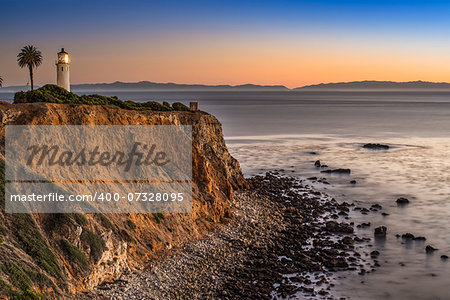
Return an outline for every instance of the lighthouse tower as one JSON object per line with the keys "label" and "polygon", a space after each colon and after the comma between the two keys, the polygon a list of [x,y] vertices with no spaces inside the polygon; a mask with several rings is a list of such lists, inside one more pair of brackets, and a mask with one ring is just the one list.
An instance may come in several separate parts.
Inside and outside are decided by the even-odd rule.
{"label": "lighthouse tower", "polygon": [[68,91],[70,91],[70,62],[68,53],[64,51],[63,47],[59,53],[58,52],[58,57],[56,62],[57,72],[57,85],[67,90]]}

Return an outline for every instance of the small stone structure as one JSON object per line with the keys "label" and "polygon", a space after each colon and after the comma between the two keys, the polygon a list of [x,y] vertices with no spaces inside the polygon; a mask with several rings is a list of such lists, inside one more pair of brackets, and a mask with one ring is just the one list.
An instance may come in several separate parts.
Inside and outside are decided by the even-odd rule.
{"label": "small stone structure", "polygon": [[193,111],[198,111],[198,102],[190,102],[190,110]]}

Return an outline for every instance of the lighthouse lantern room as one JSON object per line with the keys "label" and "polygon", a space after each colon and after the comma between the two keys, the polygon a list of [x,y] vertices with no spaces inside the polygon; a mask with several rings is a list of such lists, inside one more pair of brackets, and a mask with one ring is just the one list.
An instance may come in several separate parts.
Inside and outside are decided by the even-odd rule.
{"label": "lighthouse lantern room", "polygon": [[67,90],[68,91],[70,91],[70,61],[68,53],[64,51],[63,47],[59,53],[58,52],[58,57],[56,62],[57,72],[57,85]]}

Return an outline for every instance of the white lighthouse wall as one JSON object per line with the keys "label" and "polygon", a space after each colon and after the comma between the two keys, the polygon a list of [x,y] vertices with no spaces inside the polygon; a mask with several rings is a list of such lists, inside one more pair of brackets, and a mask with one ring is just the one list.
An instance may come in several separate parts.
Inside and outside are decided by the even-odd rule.
{"label": "white lighthouse wall", "polygon": [[68,64],[57,64],[57,85],[67,90],[68,91],[70,91],[70,65]]}

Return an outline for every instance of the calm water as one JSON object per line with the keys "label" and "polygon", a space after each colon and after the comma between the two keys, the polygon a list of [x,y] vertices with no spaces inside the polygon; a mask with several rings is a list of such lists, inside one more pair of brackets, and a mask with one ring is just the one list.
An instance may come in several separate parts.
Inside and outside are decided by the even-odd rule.
{"label": "calm water", "polygon": [[[388,235],[385,241],[373,241],[371,250],[380,250],[380,267],[374,272],[364,276],[343,273],[335,288],[337,295],[357,299],[450,299],[450,263],[439,259],[442,254],[450,255],[450,92],[291,92],[155,93],[135,92],[109,93],[123,99],[140,100],[199,100],[201,109],[216,115],[222,123],[226,140],[232,155],[238,159],[246,175],[258,174],[264,169],[285,169],[285,173],[304,179],[311,176],[326,177],[330,185],[311,184],[341,201],[354,202],[364,208],[378,202],[389,215],[384,217],[379,213],[370,213],[366,216],[356,213],[351,213],[355,223],[372,222],[372,228],[358,231],[362,234],[373,238],[373,227],[381,225],[388,226]],[[351,168],[351,176],[322,175],[312,164],[318,159],[333,168]],[[394,235],[408,233],[428,238],[425,243],[414,242],[404,243]],[[366,142],[384,143],[393,146],[387,151],[370,151],[360,148]],[[395,201],[398,197],[406,197],[412,202],[405,208],[398,208]],[[425,248],[429,244],[440,250],[431,255],[426,255]],[[0,100],[12,97],[1,93]],[[357,180],[357,185],[350,185],[349,180]]]}

